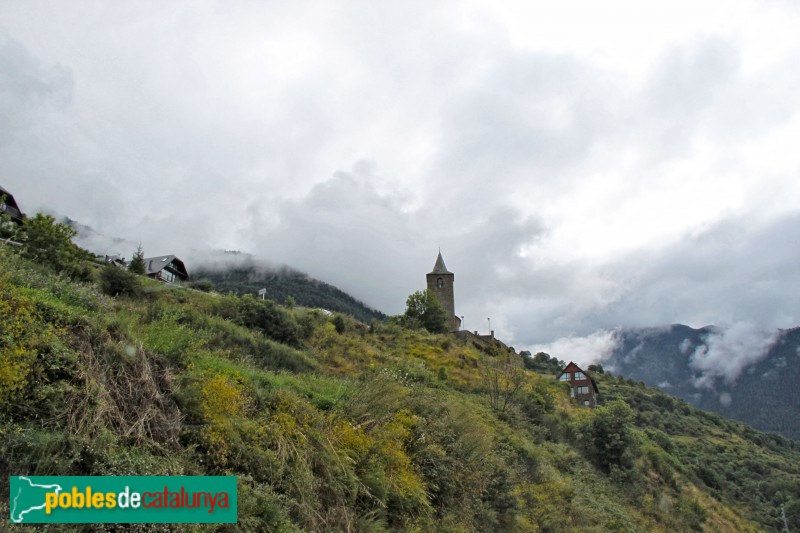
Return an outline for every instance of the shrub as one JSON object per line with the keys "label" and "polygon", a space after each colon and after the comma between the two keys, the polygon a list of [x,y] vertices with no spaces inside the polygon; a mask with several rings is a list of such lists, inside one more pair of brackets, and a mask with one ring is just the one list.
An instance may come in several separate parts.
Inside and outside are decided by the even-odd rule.
{"label": "shrub", "polygon": [[340,314],[336,314],[332,320],[332,322],[337,333],[342,334],[346,331],[346,323],[344,317]]}
{"label": "shrub", "polygon": [[484,357],[481,374],[484,385],[489,392],[491,407],[502,412],[511,404],[515,403],[525,380],[525,376],[522,366],[522,361],[518,356],[507,353],[494,356],[488,356]]}
{"label": "shrub", "polygon": [[297,319],[302,338],[307,340],[313,335],[316,328],[325,322],[323,316],[316,310],[308,310],[301,312]]}
{"label": "shrub", "polygon": [[693,530],[702,531],[703,529],[703,524],[705,521],[707,516],[707,512],[694,498],[683,496],[678,500],[677,508],[679,515],[687,525],[689,525]]}
{"label": "shrub", "polygon": [[529,390],[520,395],[520,408],[533,422],[541,422],[545,414],[554,412],[555,402],[553,391],[543,379],[537,379],[532,384]]}
{"label": "shrub", "polygon": [[633,419],[633,412],[629,405],[621,400],[615,400],[603,406],[598,407],[595,411],[589,426],[589,436],[592,447],[591,451],[597,464],[605,473],[609,473],[614,469],[627,469],[631,467],[631,457],[630,450],[634,441],[630,425]]}
{"label": "shrub", "polygon": [[188,283],[188,287],[204,292],[212,292],[215,288],[214,284],[211,280],[203,278],[205,279],[195,280]]}
{"label": "shrub", "polygon": [[135,274],[128,270],[109,264],[103,268],[100,274],[100,289],[106,294],[112,296],[137,296],[141,291],[141,286],[139,280]]}
{"label": "shrub", "polygon": [[271,300],[261,300],[254,298],[250,294],[238,299],[236,322],[246,327],[259,329],[268,337],[276,341],[297,347],[301,346],[301,331],[298,323],[292,314],[285,309],[280,307]]}
{"label": "shrub", "polygon": [[0,345],[0,408],[13,401],[17,395],[26,385],[37,355],[35,348],[40,339],[38,334],[41,328],[37,323],[37,318],[35,308],[31,301],[13,293],[3,280],[0,280]]}
{"label": "shrub", "polygon": [[289,370],[293,372],[301,372],[313,370],[316,366],[316,362],[310,358],[303,352],[294,348],[264,338],[262,341],[257,343],[253,354],[254,358],[259,365],[268,368]]}

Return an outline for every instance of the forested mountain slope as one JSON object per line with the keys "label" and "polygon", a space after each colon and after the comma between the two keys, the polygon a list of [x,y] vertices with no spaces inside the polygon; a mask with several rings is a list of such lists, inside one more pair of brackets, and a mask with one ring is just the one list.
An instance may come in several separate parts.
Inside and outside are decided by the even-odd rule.
{"label": "forested mountain slope", "polygon": [[313,308],[319,308],[349,314],[366,323],[374,319],[382,320],[387,316],[374,309],[334,286],[287,267],[265,269],[255,265],[232,265],[225,267],[210,267],[201,265],[191,273],[194,279],[206,279],[211,281],[218,292],[231,291],[239,295],[250,294],[257,294],[260,289],[266,288],[266,298],[282,303],[289,297],[293,298],[297,305]]}
{"label": "forested mountain slope", "polygon": [[[673,325],[665,328],[631,329],[620,331],[618,346],[603,364],[614,372],[659,388],[670,394],[683,399],[702,409],[717,412],[726,417],[742,421],[758,429],[777,433],[800,440],[800,332],[799,328],[778,331],[762,355],[754,353],[733,379],[727,379],[721,372],[712,378],[705,376],[707,369],[699,368],[695,361],[696,352],[705,353],[720,331],[712,327],[694,329],[684,325]],[[723,366],[734,354],[727,358],[723,346],[719,364]]]}

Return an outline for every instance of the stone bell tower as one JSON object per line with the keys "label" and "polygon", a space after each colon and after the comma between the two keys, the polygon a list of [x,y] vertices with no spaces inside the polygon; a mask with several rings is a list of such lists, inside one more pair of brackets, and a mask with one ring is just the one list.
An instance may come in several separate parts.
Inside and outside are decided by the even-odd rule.
{"label": "stone bell tower", "polygon": [[445,310],[448,318],[448,326],[451,331],[459,331],[461,320],[455,315],[454,298],[454,273],[448,271],[445,265],[441,252],[439,252],[433,270],[426,275],[427,283],[427,289],[431,291]]}

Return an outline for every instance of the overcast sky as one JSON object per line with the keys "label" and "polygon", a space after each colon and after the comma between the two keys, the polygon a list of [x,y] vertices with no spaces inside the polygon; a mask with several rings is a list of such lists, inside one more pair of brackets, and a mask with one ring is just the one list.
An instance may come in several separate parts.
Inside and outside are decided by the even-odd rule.
{"label": "overcast sky", "polygon": [[402,313],[407,295],[423,286],[440,246],[449,269],[456,273],[456,309],[468,329],[493,330],[515,348],[548,349],[560,358],[589,361],[609,345],[608,331],[618,326],[715,325],[753,332],[800,325],[797,291],[800,279],[800,7],[789,1],[550,1],[372,2],[164,1],[110,2],[7,0],[0,4],[0,184],[14,193],[25,212],[45,210],[74,218],[103,234],[142,243],[148,256],[175,253],[196,263],[208,250],[239,249],[275,264],[287,264],[340,287],[388,314]]}

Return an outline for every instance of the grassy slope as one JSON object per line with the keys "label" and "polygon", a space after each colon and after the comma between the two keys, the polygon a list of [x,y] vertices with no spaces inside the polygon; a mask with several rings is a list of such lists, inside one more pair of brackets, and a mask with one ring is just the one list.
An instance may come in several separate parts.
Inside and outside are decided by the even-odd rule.
{"label": "grassy slope", "polygon": [[[293,346],[277,342],[242,317],[252,302],[145,282],[145,294],[136,298],[110,298],[99,293],[95,285],[72,283],[0,249],[0,336],[0,474],[127,475],[231,474],[239,476],[239,530],[319,530],[564,531],[779,530],[779,505],[800,501],[800,450],[789,442],[701,412],[652,389],[601,375],[600,386],[607,399],[622,398],[634,408],[635,419],[622,429],[632,437],[623,466],[606,473],[599,467],[591,432],[599,414],[572,405],[563,389],[550,378],[519,370],[523,384],[504,412],[491,408],[486,382],[498,360],[444,337],[382,325],[370,328],[348,318],[341,333],[322,315],[299,308],[276,317],[298,336]],[[8,485],[0,487],[0,515],[7,517]],[[226,526],[197,526],[197,530],[231,530]]]}

